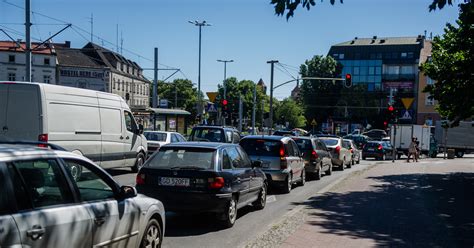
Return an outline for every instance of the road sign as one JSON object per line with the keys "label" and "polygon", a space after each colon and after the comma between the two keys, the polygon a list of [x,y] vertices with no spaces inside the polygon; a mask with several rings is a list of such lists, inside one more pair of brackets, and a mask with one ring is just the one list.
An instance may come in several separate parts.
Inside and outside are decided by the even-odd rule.
{"label": "road sign", "polygon": [[208,97],[211,102],[214,102],[216,97],[218,94],[218,92],[206,92],[206,93]]}
{"label": "road sign", "polygon": [[411,106],[414,100],[414,98],[402,98],[401,100],[405,108],[406,109],[408,110]]}
{"label": "road sign", "polygon": [[315,119],[313,119],[311,123],[312,127],[313,126],[317,125],[317,123]]}
{"label": "road sign", "polygon": [[412,119],[412,115],[411,117],[409,110],[405,110],[401,118],[399,119],[409,119],[411,120]]}
{"label": "road sign", "polygon": [[214,104],[209,103],[207,107],[207,112],[217,112],[217,110]]}

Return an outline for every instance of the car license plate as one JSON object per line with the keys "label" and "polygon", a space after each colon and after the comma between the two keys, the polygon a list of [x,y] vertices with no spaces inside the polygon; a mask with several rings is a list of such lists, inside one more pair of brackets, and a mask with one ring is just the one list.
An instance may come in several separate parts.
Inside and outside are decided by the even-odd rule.
{"label": "car license plate", "polygon": [[270,162],[262,162],[262,168],[269,168],[270,166]]}
{"label": "car license plate", "polygon": [[369,147],[368,151],[374,151],[374,149],[370,148]]}
{"label": "car license plate", "polygon": [[161,177],[159,183],[159,185],[164,186],[177,186],[186,187],[190,186],[190,182],[189,178],[181,178],[165,177]]}

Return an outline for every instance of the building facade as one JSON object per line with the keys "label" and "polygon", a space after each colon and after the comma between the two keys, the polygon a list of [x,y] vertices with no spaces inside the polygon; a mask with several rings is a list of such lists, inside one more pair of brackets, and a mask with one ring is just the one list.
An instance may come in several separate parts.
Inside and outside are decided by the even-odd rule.
{"label": "building facade", "polygon": [[422,56],[422,51],[429,54],[432,46],[426,47],[427,43],[424,36],[420,35],[416,37],[396,37],[380,38],[376,36],[369,38],[358,38],[338,44],[332,46],[328,54],[342,64],[342,74],[352,74],[352,85],[359,85],[364,87],[367,92],[376,92],[380,93],[379,105],[369,107],[378,107],[380,111],[388,107],[391,94],[394,97],[392,99],[398,112],[398,123],[417,123],[418,116],[420,84],[419,83],[420,78],[419,67]]}
{"label": "building facade", "polygon": [[[0,41],[0,81],[26,81],[26,59],[25,50],[26,46],[24,42]],[[32,81],[43,83],[56,84],[56,67],[57,61],[56,52],[53,44],[48,42],[42,45],[39,43],[31,43],[31,48],[33,49],[31,58],[32,60]]]}

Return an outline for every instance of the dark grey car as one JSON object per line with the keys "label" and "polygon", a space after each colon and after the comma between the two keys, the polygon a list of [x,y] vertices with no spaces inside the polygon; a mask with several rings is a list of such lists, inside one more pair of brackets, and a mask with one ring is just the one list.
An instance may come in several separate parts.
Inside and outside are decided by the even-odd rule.
{"label": "dark grey car", "polygon": [[332,166],[331,155],[322,141],[316,138],[297,136],[299,137],[293,137],[293,139],[296,143],[303,154],[303,158],[305,163],[305,170],[308,176],[312,175],[311,176],[318,180],[322,177],[322,173],[325,172],[326,175],[332,175]]}
{"label": "dark grey car", "polygon": [[304,186],[306,179],[306,173],[304,167],[304,161],[297,145],[291,137],[275,136],[267,136],[255,135],[253,136],[245,136],[240,142],[240,144],[249,156],[252,161],[262,161],[262,169],[266,175],[269,185],[282,187],[284,193],[290,193],[293,184],[298,183]]}

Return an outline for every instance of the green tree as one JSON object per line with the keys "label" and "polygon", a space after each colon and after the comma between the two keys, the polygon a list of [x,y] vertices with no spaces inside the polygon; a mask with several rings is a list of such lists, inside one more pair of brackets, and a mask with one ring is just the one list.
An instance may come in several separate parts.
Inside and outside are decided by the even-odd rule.
{"label": "green tree", "polygon": [[[332,80],[304,80],[301,85],[300,98],[301,103],[304,106],[306,119],[316,119],[318,123],[322,123],[324,121],[330,116],[334,116],[338,102],[341,96],[342,85],[339,81],[334,83]],[[342,66],[333,58],[329,56],[325,57],[319,55],[314,57],[310,60],[306,60],[305,63],[300,66],[300,74],[304,77],[317,77],[332,78],[340,76]]]}
{"label": "green tree", "polygon": [[[271,0],[271,3],[274,7],[276,15],[282,16],[286,14],[287,21],[289,18],[294,16],[294,11],[300,6],[309,10],[316,4],[316,0]],[[446,4],[451,5],[453,4],[453,0],[434,0],[429,6],[429,11],[433,11],[437,9],[442,9]],[[332,6],[335,4],[336,0],[329,0]],[[471,0],[464,0],[465,3],[471,2]],[[338,0],[342,4],[344,0]]]}
{"label": "green tree", "polygon": [[284,125],[288,122],[289,124],[289,128],[297,128],[306,126],[306,119],[304,116],[304,111],[302,106],[295,101],[289,98],[287,98],[282,101],[277,103],[275,107],[275,119],[277,123]]}
{"label": "green tree", "polygon": [[[174,79],[172,83],[167,83],[162,81],[158,81],[158,95],[160,99],[167,99],[171,107],[183,109],[191,113],[191,117],[190,115],[187,119],[193,121],[196,115],[197,91],[197,89],[190,80],[186,79]],[[175,98],[177,104],[175,107]]]}
{"label": "green tree", "polygon": [[438,101],[437,110],[442,116],[446,117],[451,121],[452,125],[457,125],[460,120],[474,116],[474,25],[474,4],[470,2],[464,4],[460,4],[460,14],[457,23],[457,27],[448,23],[444,34],[440,37],[434,37],[431,60],[421,65],[422,71],[432,79],[436,81],[435,84],[427,86],[424,91],[430,93],[431,97]]}

